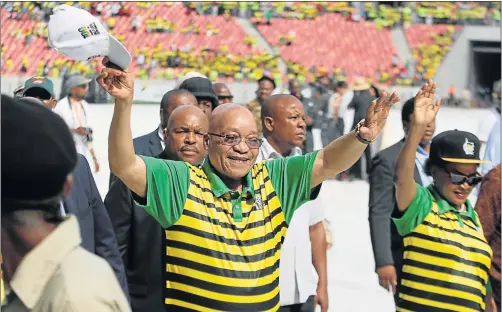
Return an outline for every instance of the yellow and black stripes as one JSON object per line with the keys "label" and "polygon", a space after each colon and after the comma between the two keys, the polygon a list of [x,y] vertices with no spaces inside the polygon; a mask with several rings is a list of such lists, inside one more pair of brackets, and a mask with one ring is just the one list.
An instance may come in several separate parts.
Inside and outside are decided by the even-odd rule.
{"label": "yellow and black stripes", "polygon": [[431,212],[426,216],[424,221],[411,232],[404,237],[405,250],[399,290],[398,311],[483,311],[485,307],[486,288],[492,252],[485,239],[482,230],[470,219],[464,218],[459,222],[459,216],[451,211],[439,214],[437,205],[433,201]]}
{"label": "yellow and black stripes", "polygon": [[[166,230],[166,272],[165,277],[166,283],[165,298],[166,308],[175,311],[276,311],[279,306],[279,267],[280,251],[287,229],[287,224],[278,198],[273,187],[264,164],[256,164],[251,171],[254,194],[243,194],[241,203],[242,213],[242,221],[236,222],[233,218],[232,200],[226,195],[216,197],[203,170],[189,165],[190,183],[187,197],[181,218],[173,225]],[[263,204],[256,205],[253,196],[259,197]]]}

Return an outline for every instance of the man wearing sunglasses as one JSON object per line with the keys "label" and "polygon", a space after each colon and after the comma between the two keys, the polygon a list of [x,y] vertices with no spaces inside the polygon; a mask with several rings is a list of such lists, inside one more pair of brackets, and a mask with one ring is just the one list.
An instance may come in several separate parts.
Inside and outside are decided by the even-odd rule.
{"label": "man wearing sunglasses", "polygon": [[102,88],[115,98],[114,112],[109,137],[109,168],[136,194],[134,199],[166,229],[166,283],[165,303],[167,310],[224,311],[276,311],[280,308],[279,281],[279,268],[280,252],[288,225],[298,207],[317,197],[320,184],[352,166],[383,128],[391,106],[400,100],[396,92],[389,97],[386,93],[372,104],[365,119],[359,123],[357,129],[333,142],[321,150],[306,155],[256,162],[262,142],[252,113],[244,106],[233,104],[219,105],[211,114],[208,135],[204,138],[209,153],[201,168],[182,162],[163,160],[135,155],[133,145],[130,120],[134,94],[134,75],[106,67],[96,79]]}
{"label": "man wearing sunglasses", "polygon": [[214,83],[213,85],[213,89],[216,94],[217,97],[219,102],[219,105],[231,103],[233,102],[233,96],[231,93],[230,89],[223,83]]}
{"label": "man wearing sunglasses", "polygon": [[484,162],[480,158],[480,141],[474,134],[463,131],[453,130],[440,133],[432,140],[429,157],[425,166],[425,172],[433,178],[433,183],[426,188],[416,183],[414,177],[417,148],[428,126],[435,118],[440,106],[440,100],[434,101],[434,97],[436,84],[429,80],[416,95],[413,116],[408,134],[396,164],[396,198],[398,211],[394,212],[393,220],[404,241],[404,252],[401,276],[397,290],[397,310],[418,311],[430,311],[442,308],[451,311],[484,311],[487,297],[490,290],[488,276],[491,263],[492,251],[484,236],[478,216],[467,198],[473,189],[482,179],[477,170],[479,165]]}
{"label": "man wearing sunglasses", "polygon": [[93,138],[93,132],[90,126],[89,105],[84,99],[88,92],[88,84],[91,80],[79,75],[75,75],[70,77],[69,77],[64,86],[65,90],[69,90],[69,94],[58,101],[54,111],[62,117],[68,125],[73,135],[77,150],[77,152],[85,156],[89,163],[93,162],[95,173],[99,172],[100,167],[92,144]]}

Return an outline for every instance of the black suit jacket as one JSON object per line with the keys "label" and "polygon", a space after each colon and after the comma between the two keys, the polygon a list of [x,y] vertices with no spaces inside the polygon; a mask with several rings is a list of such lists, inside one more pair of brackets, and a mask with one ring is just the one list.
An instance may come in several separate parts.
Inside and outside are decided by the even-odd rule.
{"label": "black suit jacket", "polygon": [[348,108],[354,108],[354,119],[353,124],[351,129],[354,129],[358,122],[366,117],[366,114],[369,107],[374,98],[370,94],[367,90],[362,91],[356,91],[354,96],[351,102],[349,103]]}
{"label": "black suit jacket", "polygon": [[[105,205],[112,221],[114,231],[117,237],[118,247],[125,267],[131,301],[132,311],[164,312],[165,307],[164,302],[163,290],[165,286],[162,269],[165,265],[163,259],[165,252],[163,248],[163,236],[164,231],[158,222],[142,208],[137,206],[134,201],[130,190],[121,180],[116,178],[112,183],[108,193],[105,198]],[[156,158],[171,159],[167,154],[163,153]]]}
{"label": "black suit jacket", "polygon": [[110,265],[114,271],[121,286],[127,298],[129,297],[126,277],[123,264],[120,255],[110,219],[97,188],[90,168],[86,159],[83,155],[79,155],[79,160],[76,168],[73,173],[73,185],[70,194],[64,199],[63,204],[67,213],[70,213],[76,216],[78,220],[81,234],[83,248],[105,259]]}
{"label": "black suit jacket", "polygon": [[[134,149],[136,155],[148,156],[153,157],[161,154],[163,150],[158,132],[158,127],[152,132],[147,134],[136,138],[133,141]],[[115,178],[114,174],[110,172],[109,185],[109,189],[112,183]]]}
{"label": "black suit jacket", "polygon": [[[370,233],[372,242],[376,268],[391,264],[396,265],[396,270],[399,276],[402,265],[402,260],[404,249],[402,236],[400,236],[394,223],[391,219],[391,214],[397,209],[397,205],[395,197],[395,188],[394,181],[397,158],[404,143],[404,139],[399,142],[381,151],[373,158],[370,175],[369,217]],[[417,183],[422,184],[418,168],[415,166],[414,178]]]}

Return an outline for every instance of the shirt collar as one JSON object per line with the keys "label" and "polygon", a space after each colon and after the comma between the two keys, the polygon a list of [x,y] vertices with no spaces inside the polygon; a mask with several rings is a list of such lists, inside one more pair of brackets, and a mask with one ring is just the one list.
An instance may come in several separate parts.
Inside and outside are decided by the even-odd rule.
{"label": "shirt collar", "polygon": [[46,285],[58,269],[66,256],[75,249],[79,247],[81,243],[78,221],[75,216],[67,216],[65,220],[57,226],[55,230],[51,233],[39,244],[26,255],[23,258],[20,264],[16,270],[9,286],[28,309],[32,310],[40,298]]}
{"label": "shirt collar", "polygon": [[163,125],[159,125],[158,130],[158,135],[162,143],[163,141],[164,143],[164,132],[162,126]]}
{"label": "shirt collar", "polygon": [[[465,203],[466,207],[466,212],[458,212],[458,210],[450,205],[448,201],[444,199],[444,197],[437,191],[433,185],[430,185],[428,188],[433,196],[438,207],[438,211],[441,215],[449,211],[452,211],[458,215],[467,217],[472,220],[475,225],[479,227],[479,225],[476,219],[475,212],[468,198]],[[459,218],[460,223],[462,218]]]}
{"label": "shirt collar", "polygon": [[[214,168],[211,164],[208,156],[207,155],[203,162],[202,168],[208,179],[211,186],[212,191],[217,197],[221,197],[225,194],[233,192],[233,191],[229,189],[217,174]],[[245,182],[243,186],[243,190],[242,193],[249,193],[254,199],[255,193],[254,195],[254,190],[251,172],[248,172],[245,177]]]}
{"label": "shirt collar", "polygon": [[420,145],[417,147],[417,151],[418,153],[427,157],[429,157],[429,153],[427,153]]}
{"label": "shirt collar", "polygon": [[[267,140],[265,137],[262,137],[262,145],[260,148],[260,152],[261,152],[263,156],[263,160],[274,159],[283,158],[281,154],[276,151]],[[290,156],[297,156],[302,155],[302,149],[298,147],[294,147],[291,151],[289,155]]]}

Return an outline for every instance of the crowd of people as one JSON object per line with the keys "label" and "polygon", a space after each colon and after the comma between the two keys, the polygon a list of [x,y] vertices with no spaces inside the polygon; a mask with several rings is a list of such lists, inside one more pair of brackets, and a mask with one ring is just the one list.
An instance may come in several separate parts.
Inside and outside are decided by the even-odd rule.
{"label": "crowd of people", "polygon": [[[249,18],[258,24],[269,24],[275,18],[286,18],[313,19],[326,13],[341,14],[354,22],[371,21],[379,28],[402,24],[406,29],[409,25],[422,23],[427,24],[440,23],[459,24],[474,23],[485,25],[497,20],[496,12],[500,13],[500,3],[458,3],[442,2],[438,4],[412,3],[399,7],[394,7],[384,4],[367,3],[355,4],[348,2],[290,2],[274,2],[270,3],[250,2],[186,2],[187,14],[194,12],[201,15],[234,15]],[[286,59],[287,73],[278,70],[278,57],[281,57],[281,45],[306,44],[302,41],[295,40],[294,31],[284,34],[278,46],[273,46],[274,54],[267,57],[265,52],[259,52],[256,36],[243,37],[243,42],[253,49],[253,53],[236,53],[232,45],[225,45],[211,49],[195,44],[177,47],[160,45],[159,41],[150,47],[153,51],[136,52],[135,72],[139,79],[176,79],[191,71],[197,71],[209,76],[228,81],[254,81],[260,77],[264,69],[255,64],[265,64],[265,69],[272,72],[267,74],[277,78],[276,83],[286,82],[293,78],[303,81],[311,82],[312,76],[327,69],[332,76],[345,76],[349,73],[352,81],[354,75],[349,68],[334,67],[326,69],[321,66],[306,66],[302,63]],[[192,20],[188,25],[179,28],[171,21],[165,20],[158,16],[144,18],[141,11],[158,6],[173,7],[173,3],[148,3],[135,4],[134,10],[128,3],[71,2],[71,4],[86,10],[100,17],[109,30],[123,43],[128,43],[129,34],[121,32],[113,33],[118,18],[124,16],[129,19],[131,33],[136,33],[140,29],[146,29],[147,36],[156,33],[175,33],[198,36],[220,36],[222,28],[208,23],[203,28]],[[382,66],[373,77],[366,77],[369,81],[390,85],[418,86],[434,75],[438,66],[453,44],[452,33],[449,27],[445,32],[431,32],[432,40],[425,40],[420,47],[414,49],[412,59],[395,61],[393,55],[389,55],[388,66]],[[45,74],[54,77],[63,76],[68,69],[71,73],[87,75],[100,73],[101,65],[94,62],[74,62],[64,58],[31,60],[29,55],[22,55],[20,64],[14,64],[16,56],[6,57],[2,54],[2,70],[4,74],[27,73]],[[24,29],[14,28],[10,34],[27,46],[36,38],[47,38],[45,24],[56,2],[4,2],[1,6],[12,20],[37,20],[37,25]],[[208,66],[205,54],[215,55],[218,61]]]}
{"label": "crowd of people", "polygon": [[[130,118],[135,98],[135,74],[127,70],[133,57],[117,40],[115,47],[103,60],[96,82],[115,101],[108,139],[109,190],[103,202],[97,190],[90,163],[96,172],[100,169],[92,146],[93,136],[86,97],[90,80],[78,74],[67,78],[62,96],[56,97],[52,80],[44,75],[31,77],[11,95],[1,94],[2,160],[2,209],[1,232],[2,310],[8,311],[302,311],[329,310],[327,255],[332,239],[325,217],[326,207],[316,198],[327,180],[369,180],[369,221],[375,267],[381,287],[394,294],[396,310],[415,311],[500,311],[500,129],[501,93],[499,88],[493,95],[494,122],[486,142],[470,132],[453,130],[436,133],[436,117],[443,101],[436,96],[436,83],[429,78],[414,97],[402,100],[397,92],[386,92],[358,76],[351,85],[344,79],[332,79],[327,71],[314,76],[315,84],[290,78],[287,92],[274,93],[277,80],[263,72],[258,72],[256,98],[244,105],[233,103],[233,92],[220,80],[213,81],[201,72],[186,73],[176,86],[159,98],[158,120],[149,133],[133,139]],[[405,137],[372,157],[371,148],[384,128],[392,106],[402,101],[401,116]],[[99,23],[96,17],[65,4],[55,12],[55,20],[87,26]],[[56,37],[60,54],[95,53],[84,45],[76,52],[64,45],[69,36]],[[93,42],[115,40],[104,33]],[[348,109],[355,111],[349,121]],[[322,139],[316,147],[315,135]]]}

